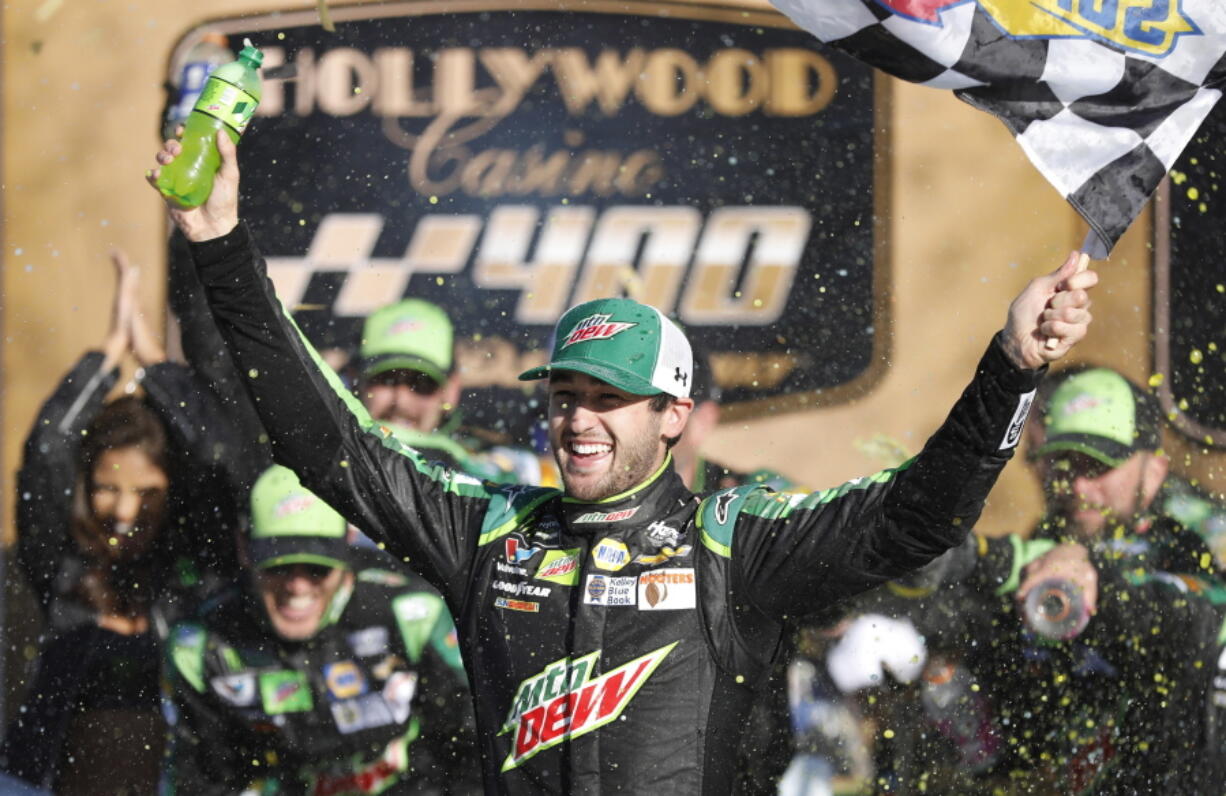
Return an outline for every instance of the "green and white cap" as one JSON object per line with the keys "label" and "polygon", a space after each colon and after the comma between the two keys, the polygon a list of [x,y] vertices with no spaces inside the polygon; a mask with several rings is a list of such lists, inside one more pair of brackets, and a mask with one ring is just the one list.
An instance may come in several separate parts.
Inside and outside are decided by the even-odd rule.
{"label": "green and white cap", "polygon": [[294,563],[316,564],[329,567],[349,567],[349,545],[347,539],[347,521],[329,505],[302,485],[293,471],[275,464],[261,475],[251,491],[250,551],[252,563],[258,569]]}
{"label": "green and white cap", "polygon": [[1137,451],[1154,451],[1161,447],[1161,412],[1152,398],[1118,373],[1099,367],[1070,377],[1052,393],[1045,419],[1046,437],[1037,454],[1044,456],[1063,451],[1080,452],[1112,467],[1117,467]]}
{"label": "green and white cap", "polygon": [[525,381],[546,378],[552,370],[568,370],[586,374],[634,395],[652,395],[664,393],[678,397],[689,397],[693,377],[693,359],[690,344],[680,328],[655,308],[627,298],[603,298],[577,305],[562,315],[555,328],[551,358],[548,364],[524,372],[518,378]]}
{"label": "green and white cap", "polygon": [[442,384],[452,370],[454,349],[454,330],[450,319],[444,310],[437,305],[421,299],[406,299],[383,307],[368,316],[364,324],[360,349],[363,376],[370,377],[392,370],[403,369],[420,371]]}

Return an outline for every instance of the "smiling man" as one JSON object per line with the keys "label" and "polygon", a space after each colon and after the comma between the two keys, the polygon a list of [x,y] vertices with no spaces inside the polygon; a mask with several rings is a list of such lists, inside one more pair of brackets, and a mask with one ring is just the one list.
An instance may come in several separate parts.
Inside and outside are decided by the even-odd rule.
{"label": "smiling man", "polygon": [[245,548],[250,578],[246,587],[232,586],[205,603],[198,618],[173,627],[164,672],[165,713],[172,735],[162,774],[163,793],[218,794],[257,792],[264,794],[461,794],[478,792],[479,782],[468,761],[472,754],[471,710],[452,623],[438,594],[423,583],[396,572],[354,567],[364,554],[348,545],[346,520],[300,484],[292,472],[276,465],[261,476],[251,492],[251,529]]}
{"label": "smiling man", "polygon": [[[378,427],[352,397],[338,391],[284,315],[250,234],[237,218],[238,171],[233,144],[221,136],[222,166],[207,204],[195,210],[170,209],[187,237],[213,313],[243,373],[280,460],[294,468],[306,484],[439,587],[459,621],[461,646],[475,693],[486,789],[493,793],[727,793],[731,787],[737,740],[745,715],[793,620],[922,565],[963,540],[1017,441],[1043,366],[1065,354],[1087,331],[1093,271],[1077,272],[1075,256],[1053,273],[1033,280],[1010,306],[1004,331],[994,337],[952,413],[915,460],[902,467],[808,495],[776,493],[761,485],[730,488],[701,499],[686,489],[672,467],[669,447],[683,431],[691,408],[692,358],[686,336],[656,309],[623,299],[604,299],[573,307],[558,321],[549,365],[523,376],[550,379],[550,437],[565,488],[499,487],[429,463]],[[168,142],[156,158],[164,166],[180,152],[178,142]]]}

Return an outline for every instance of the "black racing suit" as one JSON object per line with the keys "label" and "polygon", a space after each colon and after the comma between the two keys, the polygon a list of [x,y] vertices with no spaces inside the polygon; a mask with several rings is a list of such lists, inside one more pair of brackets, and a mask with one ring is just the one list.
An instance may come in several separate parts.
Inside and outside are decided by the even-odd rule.
{"label": "black racing suit", "polygon": [[230,587],[204,606],[199,617],[173,627],[164,664],[164,710],[172,733],[161,780],[163,794],[305,794],[311,796],[350,796],[375,793],[466,794],[480,792],[480,776],[470,757],[475,747],[470,706],[454,626],[439,595],[424,582],[383,568],[358,571],[352,591],[342,588],[328,610],[325,626],[307,642],[284,642],[277,638],[258,599],[241,586]]}
{"label": "black racing suit", "polygon": [[[1067,641],[1048,641],[1026,630],[1016,597],[1025,566],[1059,543],[1043,523],[1031,539],[974,537],[976,556],[968,574],[946,585],[914,619],[927,637],[930,651],[960,660],[975,677],[989,714],[999,753],[991,770],[958,782],[958,792],[1008,793],[1052,790],[1064,793],[1199,793],[1207,780],[1203,754],[1211,729],[1206,723],[1206,686],[1212,670],[1219,610],[1207,596],[1214,586],[1205,573],[1176,575],[1158,568],[1175,566],[1182,557],[1169,555],[1194,537],[1160,517],[1145,536],[1123,536],[1089,548],[1099,581],[1098,610],[1081,634]],[[929,783],[941,781],[940,760],[958,766],[937,748],[920,754]]]}
{"label": "black racing suit", "polygon": [[668,461],[640,486],[598,503],[578,502],[552,489],[490,485],[428,462],[361,418],[361,409],[334,388],[284,316],[245,226],[192,248],[216,320],[252,391],[279,460],[295,469],[306,485],[437,585],[453,610],[475,695],[487,791],[507,793],[725,793],[733,777],[735,744],[755,689],[770,668],[789,622],[920,566],[963,539],[1016,443],[1039,372],[1016,370],[994,340],[950,416],[915,460],[903,467],[806,496],[782,494],[757,485],[725,490],[701,500],[684,487]]}

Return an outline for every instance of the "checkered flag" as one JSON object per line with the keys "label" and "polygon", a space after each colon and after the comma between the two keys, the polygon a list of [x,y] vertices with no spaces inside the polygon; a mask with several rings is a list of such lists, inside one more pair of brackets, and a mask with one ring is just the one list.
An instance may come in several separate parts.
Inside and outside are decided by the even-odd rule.
{"label": "checkered flag", "polygon": [[1034,165],[1087,221],[1098,239],[1092,256],[1104,257],[1130,225],[1219,98],[1226,73],[1226,0],[922,0],[771,0],[778,9],[822,41],[899,78],[935,88],[950,89],[967,102],[998,117],[1010,129]]}

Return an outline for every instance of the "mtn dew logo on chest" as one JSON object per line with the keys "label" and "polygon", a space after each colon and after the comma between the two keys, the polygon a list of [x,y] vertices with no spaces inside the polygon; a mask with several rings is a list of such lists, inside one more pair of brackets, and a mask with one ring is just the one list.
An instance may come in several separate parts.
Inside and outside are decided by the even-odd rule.
{"label": "mtn dew logo on chest", "polygon": [[574,660],[563,658],[549,665],[540,673],[522,682],[516,692],[511,710],[499,734],[512,734],[512,747],[500,770],[504,772],[515,768],[540,752],[592,731],[618,718],[639,690],[677,644],[674,642],[598,676],[592,676],[601,654],[599,650]]}

